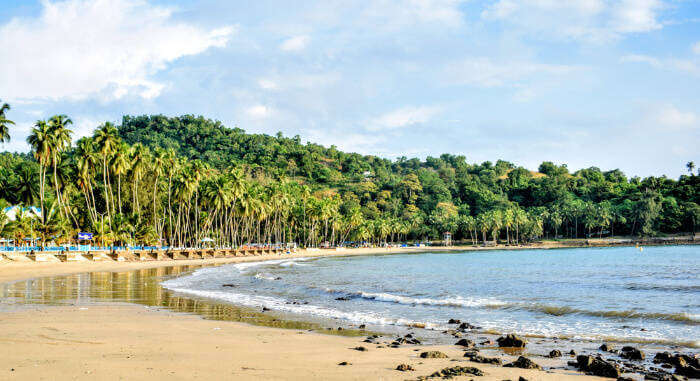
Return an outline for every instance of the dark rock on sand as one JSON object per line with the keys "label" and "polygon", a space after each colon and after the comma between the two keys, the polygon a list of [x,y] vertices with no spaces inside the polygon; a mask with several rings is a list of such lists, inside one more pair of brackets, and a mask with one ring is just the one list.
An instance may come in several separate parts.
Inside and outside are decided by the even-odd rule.
{"label": "dark rock on sand", "polygon": [[347,301],[351,299],[348,297],[339,297],[334,299],[337,301]]}
{"label": "dark rock on sand", "polygon": [[607,352],[611,352],[613,349],[612,345],[606,344],[608,343],[603,343],[599,348],[599,350]]}
{"label": "dark rock on sand", "polygon": [[341,366],[345,366],[350,365],[352,364],[346,361],[342,361],[344,362],[341,362],[337,365]]}
{"label": "dark rock on sand", "polygon": [[234,284],[226,283],[228,284],[223,284],[222,287],[236,287],[236,285]]}
{"label": "dark rock on sand", "polygon": [[691,365],[684,365],[686,366],[679,365],[681,366],[676,366],[676,374],[682,375],[691,378],[699,378],[700,380],[700,369]]}
{"label": "dark rock on sand", "polygon": [[460,376],[472,375],[477,376],[482,376],[485,374],[477,368],[473,367],[468,367],[457,366],[445,368],[441,370],[430,375],[430,377],[441,378],[445,378],[447,379]]}
{"label": "dark rock on sand", "polygon": [[535,363],[531,360],[525,357],[521,356],[518,359],[512,363],[510,363],[503,366],[506,367],[512,367],[526,369],[542,369],[540,368],[542,367]]}
{"label": "dark rock on sand", "polygon": [[457,319],[450,319],[448,322],[448,324],[461,324],[461,321]]}
{"label": "dark rock on sand", "polygon": [[622,377],[622,376],[617,378],[617,381],[636,381],[635,379],[628,377]]}
{"label": "dark rock on sand", "polygon": [[262,309],[263,313],[265,311],[270,311],[270,309],[266,307],[263,307]]}
{"label": "dark rock on sand", "polygon": [[568,354],[574,356],[576,355],[576,353],[573,349],[569,351]]}
{"label": "dark rock on sand", "polygon": [[497,340],[499,347],[503,347],[524,348],[526,345],[527,341],[513,334],[509,334],[503,337],[499,337]]}
{"label": "dark rock on sand", "polygon": [[470,324],[471,323],[463,322],[465,323],[461,323],[459,327],[460,330],[467,330],[475,329],[479,328],[475,326]]}
{"label": "dark rock on sand", "polygon": [[420,355],[421,358],[448,358],[448,356],[442,352],[438,351],[425,351],[427,352],[422,352]]}
{"label": "dark rock on sand", "polygon": [[528,381],[528,380],[521,376],[520,376],[518,380],[519,381]]}
{"label": "dark rock on sand", "polygon": [[479,354],[475,352],[465,352],[464,357],[468,358],[470,361],[478,363],[492,364],[497,365],[501,365],[502,361],[498,358],[491,358],[482,356]]}
{"label": "dark rock on sand", "polygon": [[591,356],[583,355],[579,355],[577,358],[577,367],[583,371],[590,372],[594,375],[602,377],[616,378],[620,376],[620,372],[619,367],[615,364],[604,360],[599,358],[595,358]]}
{"label": "dark rock on sand", "polygon": [[396,370],[404,372],[409,371],[415,371],[415,370],[411,365],[407,364],[399,364],[396,369]]}
{"label": "dark rock on sand", "polygon": [[662,372],[649,372],[644,375],[644,379],[646,380],[661,381],[683,381],[684,379],[674,374],[670,374]]}
{"label": "dark rock on sand", "polygon": [[352,349],[363,352],[368,351],[368,349],[362,346],[359,346]]}
{"label": "dark rock on sand", "polygon": [[364,324],[362,324],[357,328],[361,329],[365,329],[366,327],[366,325]]}
{"label": "dark rock on sand", "polygon": [[561,351],[555,349],[555,350],[550,351],[549,356],[551,358],[563,357]]}
{"label": "dark rock on sand", "polygon": [[626,346],[621,349],[621,357],[631,360],[643,360],[645,357],[644,353],[638,349],[634,347],[630,346]]}
{"label": "dark rock on sand", "polygon": [[463,338],[456,342],[455,345],[460,346],[462,346],[467,348],[471,348],[475,346],[475,343],[471,340]]}

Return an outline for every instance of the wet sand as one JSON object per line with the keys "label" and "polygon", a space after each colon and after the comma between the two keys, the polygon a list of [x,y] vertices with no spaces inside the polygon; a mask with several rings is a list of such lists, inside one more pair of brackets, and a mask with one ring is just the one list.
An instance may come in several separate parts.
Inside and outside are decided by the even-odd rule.
{"label": "wet sand", "polygon": [[[403,346],[399,348],[379,348],[373,344],[361,343],[365,337],[329,335],[308,331],[315,328],[301,323],[280,324],[284,329],[241,323],[255,314],[238,309],[171,296],[156,284],[155,280],[200,266],[277,258],[281,256],[259,256],[186,261],[38,263],[3,262],[0,266],[0,283],[31,279],[20,284],[7,298],[25,297],[30,304],[8,304],[0,316],[3,331],[0,335],[0,346],[4,349],[0,361],[0,379],[196,379],[227,379],[402,380],[427,376],[440,369],[457,365],[478,367],[487,375],[482,380],[517,380],[521,375],[529,380],[557,380],[598,379],[569,370],[535,371],[472,363],[462,357],[463,351],[455,346]],[[447,250],[455,248],[405,248],[401,249],[363,249],[299,252],[291,257],[331,255],[358,255]],[[71,305],[52,305],[56,299],[67,299],[86,293],[91,301]],[[424,350],[440,350],[449,355],[451,359],[419,359],[418,354]],[[534,361],[545,367],[562,365],[560,361],[533,356]],[[417,371],[401,372],[394,369],[400,363],[411,364]],[[146,284],[134,273],[148,273],[152,283]],[[367,353],[351,349],[360,345],[368,348]],[[501,355],[504,361],[513,361],[515,356]],[[92,273],[61,278],[57,275]],[[114,300],[123,300],[138,304],[121,303]],[[337,365],[344,361],[351,362],[346,366]],[[474,376],[456,378],[471,380]]]}

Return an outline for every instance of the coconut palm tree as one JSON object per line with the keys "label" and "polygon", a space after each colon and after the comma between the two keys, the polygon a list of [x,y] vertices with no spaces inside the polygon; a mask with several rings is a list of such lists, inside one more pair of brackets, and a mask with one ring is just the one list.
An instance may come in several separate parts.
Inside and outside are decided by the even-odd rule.
{"label": "coconut palm tree", "polygon": [[94,175],[99,159],[94,147],[93,138],[83,138],[78,141],[75,153],[77,159],[76,163],[77,171],[77,185],[83,192],[90,218],[94,224],[97,219],[97,209],[93,189],[95,184]]}
{"label": "coconut palm tree", "polygon": [[42,212],[44,209],[45,191],[46,169],[51,160],[53,147],[51,129],[45,120],[40,120],[35,123],[27,139],[27,142],[32,149],[34,156],[39,164],[39,191],[40,205]]}
{"label": "coconut palm tree", "polygon": [[0,143],[9,142],[10,140],[9,129],[9,125],[14,125],[14,122],[6,118],[6,112],[10,110],[11,108],[9,104],[0,102]]}
{"label": "coconut palm tree", "polygon": [[51,148],[50,162],[53,168],[53,179],[56,196],[58,203],[58,208],[63,216],[61,193],[60,195],[57,173],[57,168],[61,159],[61,153],[70,147],[72,131],[67,127],[73,123],[72,120],[65,115],[55,115],[49,119],[48,124],[50,129],[49,136]]}
{"label": "coconut palm tree", "polygon": [[140,222],[141,216],[138,193],[139,189],[139,182],[146,171],[150,160],[150,153],[148,149],[140,143],[136,143],[131,147],[130,152],[132,184],[132,213],[137,215],[137,221]]}
{"label": "coconut palm tree", "polygon": [[117,185],[118,183],[117,190],[118,206],[119,214],[122,214],[121,183],[122,175],[125,175],[130,168],[131,164],[129,152],[129,148],[127,144],[123,142],[117,146],[114,151],[111,166],[115,175],[117,175]]}
{"label": "coconut palm tree", "polygon": [[119,140],[117,128],[110,122],[105,122],[104,124],[98,127],[94,134],[94,141],[102,157],[103,167],[102,169],[103,175],[104,197],[108,216],[111,216],[114,211],[114,202],[112,194],[109,176],[109,169],[107,164],[116,148]]}

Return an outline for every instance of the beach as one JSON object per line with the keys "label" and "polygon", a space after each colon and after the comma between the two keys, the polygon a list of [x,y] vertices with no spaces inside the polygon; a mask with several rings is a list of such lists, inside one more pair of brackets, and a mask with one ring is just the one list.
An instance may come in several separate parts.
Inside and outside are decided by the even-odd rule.
{"label": "beach", "polygon": [[[561,362],[576,359],[566,355],[561,359],[549,359],[543,356],[531,357],[537,364],[545,367],[546,371],[511,368],[468,361],[460,347],[452,345],[404,345],[392,349],[386,345],[394,339],[389,335],[377,339],[372,343],[364,343],[366,335],[345,337],[312,332],[306,329],[285,329],[203,318],[197,314],[180,312],[176,309],[145,305],[98,301],[90,303],[70,305],[30,304],[3,307],[0,318],[4,328],[0,338],[3,347],[10,348],[0,359],[0,378],[7,379],[227,379],[266,379],[363,380],[370,379],[395,380],[416,379],[448,367],[461,366],[477,367],[485,374],[477,379],[490,380],[518,379],[539,380],[599,379],[570,369],[562,369]],[[0,264],[0,283],[82,273],[122,273],[134,270],[161,269],[279,259],[400,253],[453,251],[460,248],[440,247],[422,248],[364,249],[301,251],[293,255],[222,258],[199,260],[126,262],[80,262],[68,263],[4,262]],[[449,358],[422,359],[418,355],[427,350],[444,352]],[[519,355],[500,353],[503,363],[514,361]],[[409,364],[416,371],[403,372],[395,370],[399,364]],[[367,352],[353,349],[360,346],[366,347]],[[471,375],[456,379],[472,379]]]}

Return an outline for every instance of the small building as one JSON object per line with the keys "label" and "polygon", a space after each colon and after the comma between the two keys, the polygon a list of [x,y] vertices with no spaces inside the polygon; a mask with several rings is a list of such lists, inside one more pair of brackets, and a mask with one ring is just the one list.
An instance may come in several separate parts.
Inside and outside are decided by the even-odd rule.
{"label": "small building", "polygon": [[444,232],[443,237],[444,245],[447,246],[451,246],[452,242],[451,236],[451,232]]}

